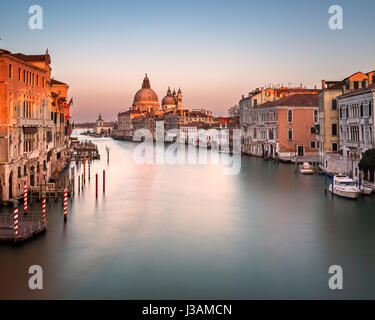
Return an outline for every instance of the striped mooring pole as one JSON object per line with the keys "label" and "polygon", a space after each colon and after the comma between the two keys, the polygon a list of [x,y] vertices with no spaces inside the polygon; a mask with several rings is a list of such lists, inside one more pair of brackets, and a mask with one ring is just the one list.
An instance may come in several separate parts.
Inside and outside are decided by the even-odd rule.
{"label": "striped mooring pole", "polygon": [[91,160],[92,159],[88,158],[88,179],[90,182],[91,174],[91,162],[90,164]]}
{"label": "striped mooring pole", "polygon": [[26,184],[24,186],[24,213],[27,214],[28,206],[28,188]]}
{"label": "striped mooring pole", "polygon": [[46,222],[46,195],[45,191],[43,191],[42,200],[42,221],[44,225]]}
{"label": "striped mooring pole", "polygon": [[84,159],[83,162],[83,180],[84,178],[83,183],[87,182],[86,181],[86,159]]}
{"label": "striped mooring pole", "polygon": [[64,190],[64,221],[67,221],[67,209],[68,201],[67,197],[68,193],[68,191],[66,187]]}
{"label": "striped mooring pole", "polygon": [[18,201],[16,201],[18,200],[14,201],[14,236],[16,240],[17,238],[19,233],[18,228]]}

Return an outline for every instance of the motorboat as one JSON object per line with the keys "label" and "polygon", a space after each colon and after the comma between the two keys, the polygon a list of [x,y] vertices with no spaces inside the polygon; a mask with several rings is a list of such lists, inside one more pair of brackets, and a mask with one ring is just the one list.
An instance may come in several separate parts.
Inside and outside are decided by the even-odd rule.
{"label": "motorboat", "polygon": [[373,191],[371,188],[367,187],[362,185],[360,188],[362,194],[365,195],[371,195]]}
{"label": "motorboat", "polygon": [[333,189],[332,186],[332,182],[329,186],[329,191],[336,195],[346,198],[351,199],[357,199],[360,193],[361,193],[361,189],[358,187],[356,185],[352,179],[344,175],[338,175],[333,177]]}
{"label": "motorboat", "polygon": [[303,174],[314,174],[314,170],[312,166],[307,162],[304,162],[299,168],[300,173]]}

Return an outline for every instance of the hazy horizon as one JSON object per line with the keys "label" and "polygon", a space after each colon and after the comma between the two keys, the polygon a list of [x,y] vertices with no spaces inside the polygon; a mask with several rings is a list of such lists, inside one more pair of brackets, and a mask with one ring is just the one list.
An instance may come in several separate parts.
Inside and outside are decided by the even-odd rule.
{"label": "hazy horizon", "polygon": [[[321,79],[340,80],[357,71],[368,72],[375,69],[373,55],[375,51],[375,40],[373,35],[375,2],[371,1],[335,1],[331,3],[323,0],[306,2],[293,0],[287,1],[274,0],[265,2],[237,0],[200,1],[178,2],[168,0],[162,1],[143,1],[139,3],[132,1],[68,1],[61,2],[41,1],[37,2],[43,9],[43,30],[32,30],[28,28],[28,9],[33,3],[29,1],[16,1],[3,3],[0,15],[0,48],[27,54],[41,54],[48,48],[51,58],[52,76],[56,79],[68,83],[70,87],[69,96],[73,96],[74,103],[71,112],[75,122],[95,121],[100,112],[106,121],[115,120],[118,112],[130,108],[136,91],[141,87],[144,74],[148,74],[151,84],[161,102],[169,86],[173,89],[181,88],[184,108],[207,108],[212,110],[215,116],[226,115],[228,107],[238,103],[242,95],[247,95],[250,90],[271,84],[279,84],[320,88]],[[330,30],[328,26],[330,5],[341,5],[344,13],[344,30]]]}

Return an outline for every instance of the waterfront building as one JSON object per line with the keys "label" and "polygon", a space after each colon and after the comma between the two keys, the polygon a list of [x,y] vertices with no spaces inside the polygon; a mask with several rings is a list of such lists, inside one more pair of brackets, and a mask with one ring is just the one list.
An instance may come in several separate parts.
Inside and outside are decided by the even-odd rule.
{"label": "waterfront building", "polygon": [[113,122],[106,122],[102,119],[102,115],[100,113],[99,116],[97,120],[96,121],[94,130],[97,135],[109,135],[112,133],[115,123]]}
{"label": "waterfront building", "polygon": [[51,60],[47,50],[43,55],[27,55],[19,53],[14,54],[6,50],[0,49],[0,202],[6,202],[22,196],[24,183],[32,187],[36,187],[41,183],[50,179],[67,164],[69,153],[70,133],[71,129],[70,124],[69,110],[71,103],[67,103],[68,85],[59,81],[51,79]]}
{"label": "waterfront building", "polygon": [[328,81],[322,80],[322,90],[318,95],[319,117],[319,125],[317,129],[319,136],[318,146],[319,148],[319,162],[321,169],[330,173],[340,171],[345,164],[340,158],[339,151],[339,124],[338,101],[337,97],[342,94],[343,81]]}
{"label": "waterfront building", "polygon": [[[355,180],[358,178],[359,172],[358,165],[363,153],[367,150],[375,147],[374,142],[374,123],[375,79],[375,71],[366,74],[358,72],[345,79],[342,89],[342,95],[337,97],[338,101],[339,113],[340,154],[346,161],[346,174],[352,174]],[[368,177],[368,180],[374,181],[374,177]]]}
{"label": "waterfront building", "polygon": [[117,131],[114,133],[114,137],[118,139],[128,140],[132,140],[133,134],[134,133],[133,120],[134,118],[143,116],[143,113],[139,110],[134,110],[130,109],[130,110],[118,113],[118,124]]}
{"label": "waterfront building", "polygon": [[250,138],[251,143],[249,147],[250,154],[257,156],[276,158],[285,161],[294,161],[295,159],[308,161],[317,162],[318,155],[316,127],[318,123],[318,99],[317,94],[302,94],[290,95],[275,101],[269,101],[252,108],[250,114]]}
{"label": "waterfront building", "polygon": [[251,137],[251,133],[252,129],[251,124],[251,110],[255,107],[269,101],[275,101],[284,97],[296,94],[316,94],[320,91],[316,89],[310,89],[302,88],[302,84],[300,88],[290,88],[282,86],[277,88],[275,87],[263,88],[257,88],[248,93],[247,98],[243,95],[239,102],[240,114],[240,126],[242,133],[242,142],[241,144],[243,152],[250,153]]}

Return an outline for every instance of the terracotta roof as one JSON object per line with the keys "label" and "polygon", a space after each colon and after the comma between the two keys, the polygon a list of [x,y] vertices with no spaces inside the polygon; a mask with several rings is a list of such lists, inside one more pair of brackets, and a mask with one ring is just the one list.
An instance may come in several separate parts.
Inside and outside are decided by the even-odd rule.
{"label": "terracotta roof", "polygon": [[11,54],[11,56],[12,56],[19,59],[28,62],[30,62],[35,61],[33,62],[40,61],[45,61],[46,59],[46,54],[40,55],[26,55],[19,53],[15,53],[17,54]]}
{"label": "terracotta roof", "polygon": [[67,85],[67,84],[54,79],[51,79],[51,84],[54,85],[54,84],[57,85]]}
{"label": "terracotta roof", "polygon": [[285,97],[278,100],[266,102],[254,108],[263,108],[277,106],[288,106],[292,107],[311,106],[318,106],[318,96],[314,94],[297,94]]}
{"label": "terracotta roof", "polygon": [[350,90],[351,91],[344,94],[337,97],[339,98],[347,96],[354,94],[355,94],[368,91],[371,90],[375,90],[375,83],[373,83],[366,88],[362,88]]}

